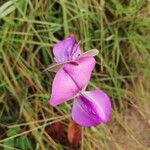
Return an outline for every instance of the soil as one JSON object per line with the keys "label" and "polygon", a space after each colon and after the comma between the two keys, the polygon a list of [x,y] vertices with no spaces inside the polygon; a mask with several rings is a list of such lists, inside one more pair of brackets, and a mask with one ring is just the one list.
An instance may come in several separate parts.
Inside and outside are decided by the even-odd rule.
{"label": "soil", "polygon": [[[148,114],[149,112],[143,114],[145,115],[140,114],[137,110],[137,108],[131,108],[133,109],[128,109],[124,115],[124,123],[126,123],[126,125],[124,126],[120,126],[116,121],[112,121],[111,123],[112,133],[115,138],[115,143],[117,143],[119,145],[120,149],[127,150],[142,150],[142,149],[146,150],[150,149],[150,117]],[[116,147],[114,143],[110,143],[111,150],[116,150]],[[146,106],[150,108],[150,104],[149,104]]]}

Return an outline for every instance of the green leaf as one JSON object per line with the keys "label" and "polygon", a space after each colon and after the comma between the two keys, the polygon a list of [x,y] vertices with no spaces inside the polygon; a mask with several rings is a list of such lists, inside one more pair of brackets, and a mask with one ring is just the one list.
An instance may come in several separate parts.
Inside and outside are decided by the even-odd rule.
{"label": "green leaf", "polygon": [[[4,150],[9,150],[13,148],[14,148],[15,142],[15,138],[12,138],[4,142],[5,148],[4,146]],[[7,137],[10,137],[15,135],[19,133],[20,129],[21,128],[11,128],[7,130]],[[10,147],[10,148],[9,149],[9,147]]]}
{"label": "green leaf", "polygon": [[[31,143],[26,136],[18,136],[20,137],[12,138],[4,142],[5,147],[4,150],[10,150],[14,148],[18,148],[22,150],[26,150],[31,149]],[[19,134],[20,130],[20,129],[18,126],[17,128],[13,128],[9,129],[8,128],[7,135],[8,138],[13,136]]]}
{"label": "green leaf", "polygon": [[18,137],[16,140],[15,146],[16,148],[20,148],[22,150],[26,150],[31,149],[31,143],[26,136],[21,136],[23,137]]}

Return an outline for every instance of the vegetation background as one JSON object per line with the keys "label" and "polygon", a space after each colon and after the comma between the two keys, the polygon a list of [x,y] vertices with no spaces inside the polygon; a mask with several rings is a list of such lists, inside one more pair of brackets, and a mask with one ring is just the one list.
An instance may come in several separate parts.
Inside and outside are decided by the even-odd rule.
{"label": "vegetation background", "polygon": [[[113,0],[109,1],[101,0],[0,0],[0,149],[9,150],[64,150],[77,149],[88,150],[144,150],[150,148],[150,92],[150,0]],[[82,49],[85,51],[96,47],[100,53],[96,56],[97,64],[92,76],[88,89],[97,88],[105,90],[111,97],[113,106],[113,110],[110,122],[107,125],[88,128],[82,128],[76,125],[72,120],[70,116],[72,101],[53,109],[48,103],[50,98],[51,84],[54,77],[54,72],[41,72],[54,61],[52,51],[53,44],[66,37],[71,33],[73,33],[77,39],[82,41]]]}

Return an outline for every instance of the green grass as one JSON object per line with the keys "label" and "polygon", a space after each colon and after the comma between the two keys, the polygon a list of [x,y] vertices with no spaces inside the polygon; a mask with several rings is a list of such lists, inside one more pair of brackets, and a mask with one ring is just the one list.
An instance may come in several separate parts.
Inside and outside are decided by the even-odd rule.
{"label": "green grass", "polygon": [[[72,102],[61,105],[54,110],[48,103],[50,98],[51,84],[54,77],[54,73],[47,72],[43,73],[43,70],[50,65],[54,61],[52,53],[53,44],[67,36],[71,33],[75,35],[77,39],[82,41],[82,46],[83,52],[96,47],[99,51],[99,55],[96,56],[97,64],[96,68],[93,73],[88,89],[99,88],[104,90],[110,95],[113,105],[113,110],[111,120],[106,126],[101,126],[83,129],[83,133],[81,149],[90,150],[102,149],[107,150],[111,149],[118,150],[127,149],[126,146],[131,145],[130,149],[148,149],[148,144],[143,139],[147,131],[146,129],[137,135],[139,128],[136,132],[130,122],[134,121],[134,116],[129,113],[133,111],[142,121],[135,122],[135,124],[141,123],[148,127],[149,104],[150,76],[150,3],[146,0],[114,0],[110,1],[98,0],[8,0],[1,0],[0,3],[0,147],[6,150],[17,149],[31,149],[35,150],[54,149],[70,149],[71,146],[67,140],[67,126],[71,120],[70,113]],[[65,138],[63,142],[54,140],[45,130],[54,123],[62,121]],[[131,116],[131,120],[127,119]]]}

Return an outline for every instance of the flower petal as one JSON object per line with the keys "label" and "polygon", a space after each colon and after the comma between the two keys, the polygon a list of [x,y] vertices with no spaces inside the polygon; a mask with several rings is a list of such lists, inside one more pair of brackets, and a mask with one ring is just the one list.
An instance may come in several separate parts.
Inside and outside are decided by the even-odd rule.
{"label": "flower petal", "polygon": [[47,71],[56,72],[61,68],[62,68],[64,64],[60,64],[54,63],[52,64],[47,68],[43,70],[45,71],[43,72]]}
{"label": "flower petal", "polygon": [[55,106],[60,104],[74,97],[79,91],[78,87],[76,85],[69,75],[63,70],[63,68],[59,70],[56,75],[53,81],[52,86],[52,92],[50,101],[50,105]]}
{"label": "flower petal", "polygon": [[61,41],[54,45],[53,50],[54,55],[55,57],[55,61],[58,63],[62,63],[66,61],[69,61],[71,58],[73,49],[76,41],[74,37],[72,36],[70,37],[65,39]]}
{"label": "flower petal", "polygon": [[97,55],[99,52],[97,49],[92,49],[87,51],[83,53],[82,53],[80,57],[86,57],[93,56],[93,57]]}
{"label": "flower petal", "polygon": [[89,81],[91,76],[92,70],[94,69],[96,61],[95,60],[93,57],[82,57],[84,58],[80,58],[78,61],[78,65],[75,65],[71,63],[67,64],[64,66],[64,70],[68,73],[79,89],[81,90],[85,89],[88,84]]}
{"label": "flower petal", "polygon": [[54,72],[58,72],[59,69],[60,71],[60,67],[61,69],[64,65],[64,64],[68,63],[72,63],[73,64],[78,65],[78,61],[68,61],[66,62],[61,64],[55,63],[51,64],[48,68],[44,69],[44,71],[42,72],[49,71]]}
{"label": "flower petal", "polygon": [[51,105],[55,106],[64,102],[74,97],[80,91],[81,91],[86,88],[87,85],[90,79],[93,68],[94,70],[95,63],[95,59],[92,57],[87,57],[79,59],[78,64],[73,63],[73,62],[65,64],[57,73],[54,79],[52,86],[52,91],[50,103]]}
{"label": "flower petal", "polygon": [[74,48],[73,46],[72,56],[72,60],[74,60],[80,56],[81,55],[80,42],[77,43],[79,44],[75,44]]}
{"label": "flower petal", "polygon": [[109,118],[110,118],[111,108],[111,103],[109,98],[106,94],[106,93],[101,90],[92,90],[94,91],[84,92],[83,93],[83,94],[77,98],[75,99],[72,111],[72,116],[73,120],[79,124],[79,125],[84,126],[95,126],[99,124],[103,124],[107,122],[108,122]]}

